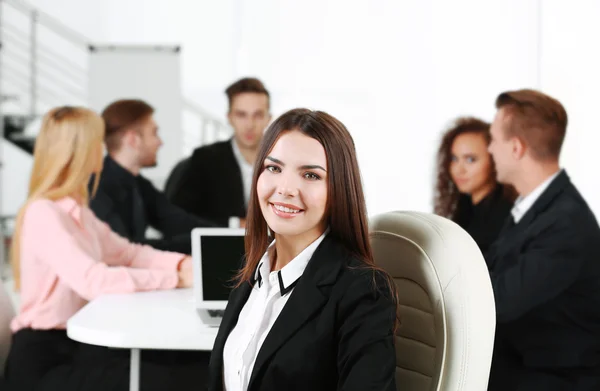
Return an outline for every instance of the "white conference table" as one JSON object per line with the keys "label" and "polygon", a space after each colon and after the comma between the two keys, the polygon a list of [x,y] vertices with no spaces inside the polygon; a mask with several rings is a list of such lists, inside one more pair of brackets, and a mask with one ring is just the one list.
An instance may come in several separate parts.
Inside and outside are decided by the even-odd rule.
{"label": "white conference table", "polygon": [[192,289],[176,289],[174,290],[145,292],[126,294],[103,295],[92,301],[74,315],[67,323],[67,335],[73,340],[84,343],[115,348],[131,349],[130,391],[139,391],[140,349],[177,350],[212,350],[218,328],[206,326],[201,320],[195,308]]}

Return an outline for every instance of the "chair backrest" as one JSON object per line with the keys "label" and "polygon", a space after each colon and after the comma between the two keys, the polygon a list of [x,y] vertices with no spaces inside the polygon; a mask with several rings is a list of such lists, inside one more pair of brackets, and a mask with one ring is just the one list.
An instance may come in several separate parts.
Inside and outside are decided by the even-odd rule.
{"label": "chair backrest", "polygon": [[164,193],[168,200],[172,200],[173,197],[177,190],[179,190],[181,180],[185,173],[189,164],[191,157],[189,157],[182,160],[176,164],[168,178],[165,184]]}
{"label": "chair backrest", "polygon": [[10,323],[15,314],[15,313],[12,301],[5,288],[1,279],[0,280],[0,376],[4,375],[3,374],[5,362],[10,348],[12,333],[10,327]]}
{"label": "chair backrest", "polygon": [[396,377],[398,390],[409,391],[479,391],[487,389],[495,332],[495,303],[489,275],[485,261],[476,243],[464,230],[450,220],[428,213],[398,211],[382,214],[371,218],[370,235],[376,264],[387,271],[395,281],[398,291],[400,324],[396,337],[397,364]]}

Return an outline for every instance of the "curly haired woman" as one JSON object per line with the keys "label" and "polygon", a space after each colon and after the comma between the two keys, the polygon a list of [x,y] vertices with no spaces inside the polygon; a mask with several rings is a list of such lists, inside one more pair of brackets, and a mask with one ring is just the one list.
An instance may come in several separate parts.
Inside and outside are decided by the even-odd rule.
{"label": "curly haired woman", "polygon": [[497,237],[512,207],[514,199],[514,190],[497,182],[494,163],[487,149],[490,141],[490,124],[477,118],[469,117],[462,117],[455,120],[451,127],[444,134],[437,155],[437,179],[434,203],[434,212],[457,223],[471,235],[484,254],[490,245]]}

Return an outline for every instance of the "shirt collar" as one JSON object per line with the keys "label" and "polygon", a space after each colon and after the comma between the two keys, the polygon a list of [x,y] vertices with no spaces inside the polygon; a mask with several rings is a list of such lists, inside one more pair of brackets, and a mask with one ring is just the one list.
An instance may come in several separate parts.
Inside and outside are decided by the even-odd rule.
{"label": "shirt collar", "polygon": [[244,157],[241,152],[234,137],[231,140],[232,150],[233,148],[233,153],[238,163],[241,168],[252,169],[253,169],[253,165],[248,162]]}
{"label": "shirt collar", "polygon": [[[306,268],[316,249],[323,240],[329,231],[328,228],[323,234],[309,245],[277,273],[281,297],[285,295],[293,289]],[[255,281],[259,289],[263,286],[263,281],[267,281],[271,272],[271,261],[269,255],[269,250],[275,243],[274,239],[261,259],[255,273]]]}
{"label": "shirt collar", "polygon": [[519,222],[527,212],[550,185],[555,178],[559,175],[562,170],[559,170],[548,178],[534,189],[531,193],[524,197],[519,196],[515,202],[513,207],[511,211],[515,224]]}

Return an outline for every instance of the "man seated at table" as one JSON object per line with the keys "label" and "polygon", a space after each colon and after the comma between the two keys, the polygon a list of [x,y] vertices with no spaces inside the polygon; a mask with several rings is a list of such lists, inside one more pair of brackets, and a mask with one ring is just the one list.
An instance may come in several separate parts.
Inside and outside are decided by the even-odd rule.
{"label": "man seated at table", "polygon": [[[105,142],[108,153],[104,160],[104,165],[97,192],[90,202],[90,207],[99,218],[107,223],[113,231],[137,243],[148,244],[157,249],[182,252],[187,254],[191,253],[190,233],[193,228],[216,226],[210,221],[193,215],[170,203],[162,192],[156,189],[151,182],[139,173],[142,168],[157,166],[157,151],[163,142],[158,134],[158,126],[153,116],[154,110],[149,104],[141,100],[119,100],[109,105],[102,114],[106,126]],[[149,225],[162,233],[163,239],[146,239],[146,230]],[[90,182],[90,191],[93,186],[93,178]]]}

